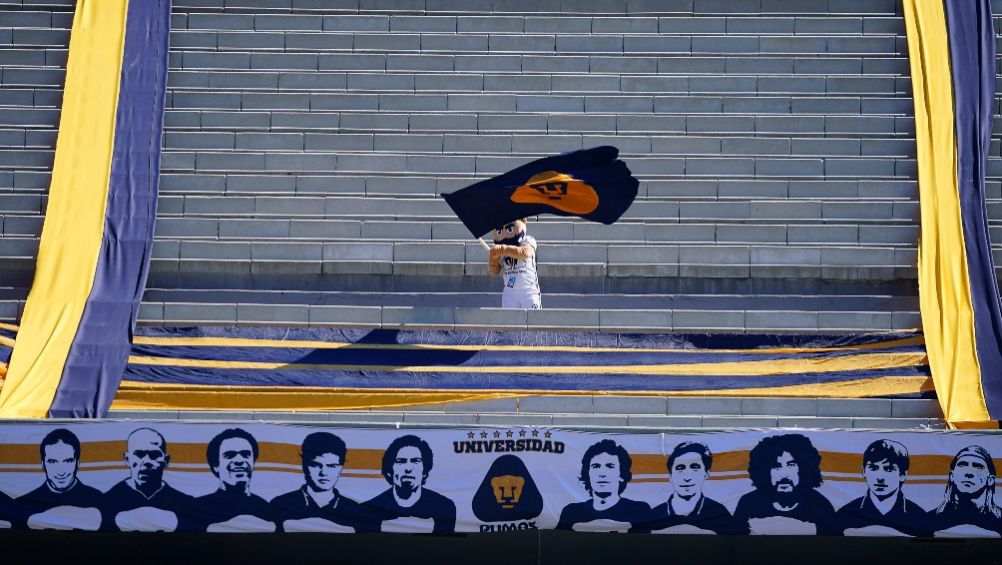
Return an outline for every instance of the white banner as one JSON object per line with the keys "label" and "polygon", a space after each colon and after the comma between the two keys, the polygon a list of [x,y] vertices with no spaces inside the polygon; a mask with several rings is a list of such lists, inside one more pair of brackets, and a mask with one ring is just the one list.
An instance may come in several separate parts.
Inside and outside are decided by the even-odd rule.
{"label": "white banner", "polygon": [[3,424],[0,428],[0,527],[130,531],[284,532],[490,532],[542,528],[603,532],[998,537],[1002,534],[1002,510],[994,501],[996,469],[993,454],[1002,454],[1002,435],[966,432],[880,432],[837,430],[749,430],[676,434],[600,434],[540,428],[454,429],[428,430],[346,429],[288,424],[144,422],[107,422]]}

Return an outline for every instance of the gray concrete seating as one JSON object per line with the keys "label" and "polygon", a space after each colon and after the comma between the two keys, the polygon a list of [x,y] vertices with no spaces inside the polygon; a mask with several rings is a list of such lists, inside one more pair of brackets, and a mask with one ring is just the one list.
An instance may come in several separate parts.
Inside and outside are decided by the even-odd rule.
{"label": "gray concrete seating", "polygon": [[[745,293],[750,304],[765,289],[811,294],[843,284],[854,298],[772,316],[746,306],[700,318],[696,309],[654,309],[649,324],[757,331],[776,326],[819,330],[854,326],[842,314],[857,311],[857,324],[890,329],[916,325],[913,304],[860,308],[857,299],[867,288],[913,296],[918,210],[909,70],[900,4],[892,0],[734,0],[520,1],[386,0],[174,0],[159,214],[150,285],[157,289],[372,289],[391,294],[421,288],[465,293],[494,291],[483,273],[483,254],[438,196],[544,155],[600,144],[616,144],[641,182],[639,200],[618,225],[604,226],[559,218],[533,219],[531,230],[541,241],[540,268],[545,288],[568,293],[571,306],[595,292],[655,293],[718,290]],[[71,0],[0,1],[0,188],[0,285],[27,288],[40,233],[56,138],[72,7]],[[217,322],[313,323],[309,302],[273,310],[234,294],[200,302]],[[990,148],[988,195],[992,235],[1002,235],[1002,150],[996,140]],[[630,318],[629,308],[608,309],[612,314],[580,314],[572,306],[545,323],[602,328]],[[462,306],[418,321],[453,325],[472,320],[502,321],[479,306]],[[150,323],[178,320],[174,297],[148,305]],[[388,305],[360,317],[357,322],[384,324],[404,318]],[[544,323],[516,316],[514,326]]]}
{"label": "gray concrete seating", "polygon": [[[390,328],[492,328],[603,331],[847,332],[919,328],[915,273],[918,209],[909,71],[900,2],[891,0],[174,0],[159,214],[149,285],[139,322],[160,325],[218,324]],[[532,425],[611,431],[744,427],[942,428],[941,414],[934,400],[599,397],[530,397],[391,410],[304,413],[204,412],[116,412],[122,418],[277,420],[406,427]],[[0,0],[0,321],[17,321],[32,279],[56,139],[74,0]],[[498,283],[485,275],[485,254],[438,197],[536,157],[597,144],[616,144],[641,182],[639,200],[620,223],[609,227],[550,216],[532,220],[530,230],[539,239],[544,311],[499,310]],[[997,141],[991,147],[988,188],[992,236],[1002,242],[1002,152]]]}

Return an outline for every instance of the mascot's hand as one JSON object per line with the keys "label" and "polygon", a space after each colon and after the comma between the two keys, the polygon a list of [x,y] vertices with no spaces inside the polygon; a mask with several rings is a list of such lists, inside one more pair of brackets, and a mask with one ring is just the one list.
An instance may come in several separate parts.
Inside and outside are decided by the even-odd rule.
{"label": "mascot's hand", "polygon": [[503,255],[503,245],[494,245],[490,250],[490,262],[494,263],[498,262]]}

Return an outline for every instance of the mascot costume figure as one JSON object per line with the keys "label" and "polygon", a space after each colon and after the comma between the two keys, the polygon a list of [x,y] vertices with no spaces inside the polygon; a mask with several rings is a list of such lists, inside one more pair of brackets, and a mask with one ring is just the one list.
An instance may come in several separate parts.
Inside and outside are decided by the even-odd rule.
{"label": "mascot costume figure", "polygon": [[491,249],[488,264],[488,271],[491,276],[501,276],[503,283],[502,308],[541,309],[541,297],[537,273],[536,258],[537,241],[527,234],[526,218],[523,218],[496,228],[494,234],[494,245]]}

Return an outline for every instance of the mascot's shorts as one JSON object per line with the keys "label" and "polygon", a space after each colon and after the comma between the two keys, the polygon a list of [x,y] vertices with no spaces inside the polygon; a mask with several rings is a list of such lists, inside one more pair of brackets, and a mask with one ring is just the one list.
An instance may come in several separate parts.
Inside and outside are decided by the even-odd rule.
{"label": "mascot's shorts", "polygon": [[541,299],[539,295],[533,296],[517,296],[506,293],[502,293],[502,308],[529,309],[541,309]]}

